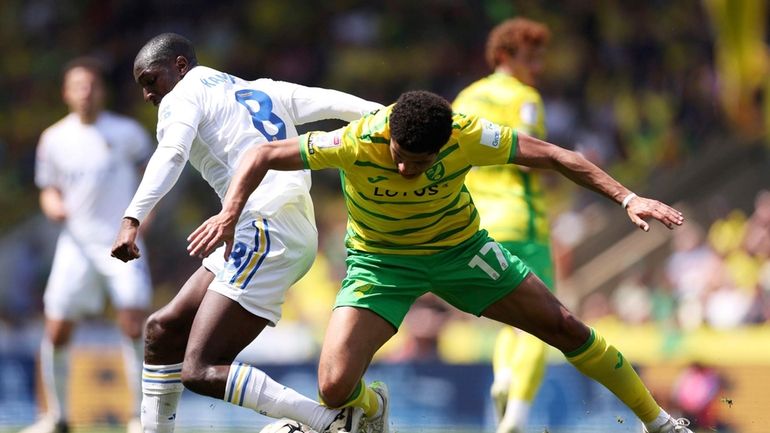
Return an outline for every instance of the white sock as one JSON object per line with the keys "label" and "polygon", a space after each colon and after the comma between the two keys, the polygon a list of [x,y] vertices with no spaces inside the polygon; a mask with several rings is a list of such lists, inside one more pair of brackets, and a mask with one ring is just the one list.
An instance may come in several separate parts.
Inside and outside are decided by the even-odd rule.
{"label": "white sock", "polygon": [[142,338],[133,339],[123,336],[121,343],[124,369],[128,386],[134,400],[133,409],[131,412],[131,417],[138,417],[142,399],[141,380],[141,373],[143,362],[143,342]]}
{"label": "white sock", "polygon": [[657,432],[671,417],[667,412],[661,409],[659,415],[652,421],[645,424],[646,429],[650,432]]}
{"label": "white sock", "polygon": [[247,364],[235,362],[230,367],[223,401],[252,409],[263,415],[275,418],[287,418],[295,420],[307,425],[315,431],[321,432],[331,423],[339,411],[327,408],[289,388],[277,383],[260,370]]}
{"label": "white sock", "polygon": [[506,408],[505,413],[500,422],[500,429],[497,431],[509,431],[515,428],[523,431],[526,425],[532,403],[523,400],[515,399],[509,399],[506,404]]}
{"label": "white sock", "polygon": [[58,348],[54,346],[48,338],[44,337],[41,344],[40,359],[41,376],[47,405],[47,413],[57,421],[66,421],[68,412],[68,401],[67,399],[69,371],[69,346],[65,345]]}
{"label": "white sock", "polygon": [[143,396],[141,404],[141,421],[144,433],[173,433],[175,425],[177,407],[184,388],[181,381],[182,363],[167,365],[154,365],[144,364],[142,375],[142,390]]}

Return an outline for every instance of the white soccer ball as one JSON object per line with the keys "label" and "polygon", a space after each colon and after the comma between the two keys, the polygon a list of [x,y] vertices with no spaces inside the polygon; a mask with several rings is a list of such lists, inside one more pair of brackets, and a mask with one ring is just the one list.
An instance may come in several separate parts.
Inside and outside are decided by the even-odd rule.
{"label": "white soccer ball", "polygon": [[279,419],[263,427],[259,433],[315,433],[309,427],[296,421],[288,419]]}

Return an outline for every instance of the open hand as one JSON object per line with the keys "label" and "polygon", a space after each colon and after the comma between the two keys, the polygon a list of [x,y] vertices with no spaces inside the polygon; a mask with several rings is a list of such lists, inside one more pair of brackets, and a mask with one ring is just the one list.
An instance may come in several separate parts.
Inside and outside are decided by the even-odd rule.
{"label": "open hand", "polygon": [[225,260],[229,257],[232,249],[235,227],[237,220],[221,213],[210,218],[201,225],[187,237],[188,243],[187,249],[190,255],[203,258],[209,256],[223,241],[225,244],[225,252],[224,256]]}
{"label": "open hand", "polygon": [[649,231],[650,227],[646,220],[651,218],[657,220],[670,229],[672,229],[683,224],[684,220],[683,214],[679,211],[657,200],[636,196],[630,200],[626,209],[631,221],[644,231]]}

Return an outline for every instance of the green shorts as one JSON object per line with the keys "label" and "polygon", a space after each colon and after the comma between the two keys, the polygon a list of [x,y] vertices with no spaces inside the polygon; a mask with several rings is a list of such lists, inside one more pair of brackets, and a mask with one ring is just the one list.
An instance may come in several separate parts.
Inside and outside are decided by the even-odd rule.
{"label": "green shorts", "polygon": [[414,301],[427,292],[432,292],[460,310],[479,316],[488,307],[514,290],[531,271],[524,263],[488,236],[486,230],[482,230],[469,239],[451,249],[432,255],[397,255],[369,253],[348,249],[347,273],[336,299],[335,307],[348,306],[363,308],[373,311],[398,328]]}
{"label": "green shorts", "polygon": [[533,242],[509,241],[500,241],[500,244],[513,254],[521,259],[545,284],[551,292],[555,292],[554,273],[554,268],[550,245]]}

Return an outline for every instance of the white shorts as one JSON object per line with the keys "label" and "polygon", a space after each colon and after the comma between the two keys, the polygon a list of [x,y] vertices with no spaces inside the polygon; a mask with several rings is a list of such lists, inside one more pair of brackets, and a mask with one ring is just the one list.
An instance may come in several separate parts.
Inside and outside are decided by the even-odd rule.
{"label": "white shorts", "polygon": [[317,232],[311,206],[309,212],[303,204],[291,204],[283,207],[277,212],[269,217],[250,210],[244,211],[237,223],[233,249],[226,263],[224,259],[224,245],[203,260],[203,266],[215,274],[215,279],[208,288],[237,302],[252,314],[268,320],[271,326],[275,325],[281,317],[281,307],[284,301],[286,291],[309,270],[317,252]]}
{"label": "white shorts", "polygon": [[93,244],[81,244],[65,229],[58,238],[51,272],[44,295],[44,309],[47,318],[58,320],[75,320],[87,314],[100,313],[104,307],[104,287],[108,290],[112,304],[117,309],[147,309],[151,301],[151,282],[148,267],[144,258],[125,263],[110,256],[111,245]]}

